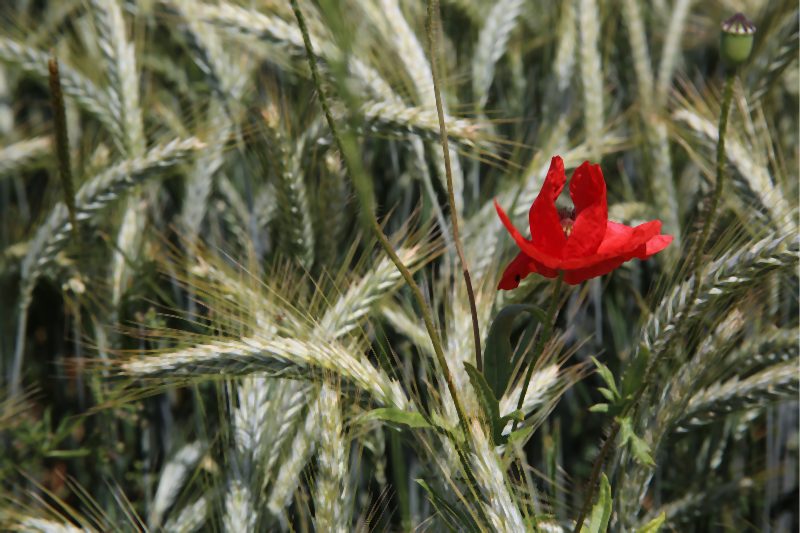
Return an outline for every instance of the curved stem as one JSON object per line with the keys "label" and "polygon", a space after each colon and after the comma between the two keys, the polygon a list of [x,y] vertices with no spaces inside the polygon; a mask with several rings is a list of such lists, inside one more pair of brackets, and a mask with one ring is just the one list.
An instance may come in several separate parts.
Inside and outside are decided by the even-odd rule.
{"label": "curved stem", "polygon": [[711,202],[703,224],[699,238],[693,251],[692,260],[692,270],[695,281],[689,302],[690,307],[693,307],[700,291],[700,276],[703,264],[703,254],[710,232],[711,227],[716,214],[726,175],[725,168],[725,142],[729,113],[732,100],[735,71],[731,71],[726,76],[718,128],[718,138],[716,156],[716,181],[714,190],[711,197]]}
{"label": "curved stem", "polygon": [[479,372],[483,372],[481,342],[475,298],[468,265],[460,238],[458,215],[455,200],[449,146],[439,83],[436,56],[436,49],[439,9],[439,0],[429,0],[428,3],[426,24],[430,58],[430,62],[440,133],[440,141],[443,153],[450,211],[452,220],[454,243],[462,268],[462,272],[466,286],[472,320],[476,365]]}
{"label": "curved stem", "polygon": [[[544,347],[551,337],[555,322],[561,288],[563,284],[563,271],[559,273],[552,295],[546,318],[546,322],[542,324],[542,330],[534,350],[526,365],[527,367],[522,389],[517,404],[516,409],[521,410],[524,403],[524,399],[528,390],[535,364],[543,351]],[[515,419],[512,426],[512,432],[516,430],[519,422]]]}
{"label": "curved stem", "polygon": [[291,4],[303,37],[311,73],[328,125],[342,155],[343,161],[354,183],[364,211],[364,217],[383,248],[400,272],[410,289],[422,313],[427,332],[432,342],[437,360],[442,371],[465,436],[470,435],[466,416],[458,396],[454,380],[444,355],[441,341],[435,328],[430,310],[419,287],[414,280],[411,273],[398,256],[384,233],[374,213],[371,184],[360,165],[360,160],[352,140],[340,135],[329,106],[326,93],[322,84],[304,16],[298,5],[296,0],[291,0]]}
{"label": "curved stem", "polygon": [[[702,256],[718,206],[726,176],[725,167],[725,139],[736,71],[729,71],[726,76],[720,113],[716,159],[716,182],[707,214],[704,221],[700,236],[694,248],[691,258],[694,283],[685,316],[690,316],[698,296],[700,288],[700,278],[703,263]],[[581,527],[589,510],[602,466],[620,428],[620,422],[616,419],[609,436],[595,460],[580,515],[573,533],[579,533]],[[619,418],[624,418],[635,408],[649,386],[657,366],[654,361],[650,361],[642,383],[631,402],[627,404]]]}

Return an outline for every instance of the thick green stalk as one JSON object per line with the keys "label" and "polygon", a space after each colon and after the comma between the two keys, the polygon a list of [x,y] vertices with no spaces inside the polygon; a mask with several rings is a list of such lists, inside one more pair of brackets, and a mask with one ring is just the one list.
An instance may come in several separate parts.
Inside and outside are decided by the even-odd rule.
{"label": "thick green stalk", "polygon": [[[546,318],[546,322],[542,324],[542,329],[531,357],[525,362],[527,367],[522,389],[518,400],[516,409],[521,410],[524,403],[524,399],[528,390],[535,364],[552,334],[552,331],[555,325],[556,314],[561,288],[563,284],[563,272],[560,272],[553,290]],[[512,426],[512,432],[517,429],[518,421],[515,419]]]}
{"label": "thick green stalk", "polygon": [[[726,155],[725,150],[725,139],[736,72],[730,70],[726,75],[718,129],[718,137],[716,159],[716,181],[710,204],[704,220],[700,235],[691,255],[691,270],[694,276],[694,283],[685,316],[690,316],[700,290],[700,282],[703,264],[702,257],[721,196],[726,175],[725,168]],[[615,420],[608,437],[604,443],[593,465],[591,477],[587,485],[587,491],[580,514],[573,532],[579,533],[591,504],[602,466],[620,429],[620,424],[619,420],[625,418],[639,402],[645,391],[649,386],[656,367],[655,361],[650,361],[643,381],[631,402],[627,404],[621,415]]]}
{"label": "thick green stalk", "polygon": [[725,140],[729,114],[732,100],[735,75],[735,71],[729,71],[726,76],[719,121],[716,160],[716,181],[708,211],[704,219],[701,231],[692,255],[692,270],[695,282],[688,305],[693,306],[699,294],[700,286],[699,282],[703,264],[703,254],[717,210],[726,176],[725,165],[726,156],[725,149]]}
{"label": "thick green stalk", "polygon": [[468,265],[460,238],[458,215],[455,202],[449,146],[437,69],[437,34],[439,14],[439,0],[429,0],[427,12],[427,32],[432,78],[440,131],[440,142],[442,147],[448,193],[448,198],[453,230],[454,242],[462,268],[462,272],[466,286],[472,320],[476,365],[479,372],[483,371],[480,333],[475,298]]}
{"label": "thick green stalk", "polygon": [[431,339],[437,359],[456,409],[465,436],[470,435],[466,415],[458,396],[454,380],[444,355],[442,344],[434,325],[431,312],[419,287],[414,280],[412,274],[397,255],[375,216],[371,184],[360,165],[359,158],[351,138],[341,136],[331,113],[326,94],[322,85],[305,20],[296,0],[291,0],[291,4],[303,36],[307,57],[317,92],[333,137],[342,155],[349,174],[352,178],[362,205],[364,219],[369,225],[383,248],[403,276],[421,310],[428,335]]}

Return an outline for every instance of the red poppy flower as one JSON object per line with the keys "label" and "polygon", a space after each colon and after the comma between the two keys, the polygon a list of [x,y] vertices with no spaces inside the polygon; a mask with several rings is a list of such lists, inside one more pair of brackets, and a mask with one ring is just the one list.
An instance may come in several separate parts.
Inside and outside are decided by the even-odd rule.
{"label": "red poppy flower", "polygon": [[497,288],[506,290],[516,288],[521,280],[532,272],[553,278],[563,271],[564,281],[574,285],[588,279],[608,273],[632,258],[645,259],[666,248],[672,240],[672,236],[660,234],[662,221],[655,220],[631,227],[607,219],[606,185],[599,165],[593,165],[586,161],[574,171],[569,188],[575,210],[557,209],[555,202],[566,182],[563,160],[558,155],[551,159],[551,164],[541,191],[531,207],[529,215],[531,239],[526,240],[514,226],[505,212],[495,200],[495,206],[501,220],[521,251],[506,268]]}

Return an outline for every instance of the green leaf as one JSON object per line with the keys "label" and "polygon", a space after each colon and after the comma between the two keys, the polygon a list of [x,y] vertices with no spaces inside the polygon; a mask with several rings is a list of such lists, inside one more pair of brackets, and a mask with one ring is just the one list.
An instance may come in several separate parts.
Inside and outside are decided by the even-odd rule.
{"label": "green leaf", "polygon": [[433,424],[426,419],[421,413],[417,412],[404,411],[400,409],[390,407],[388,408],[377,408],[372,410],[365,414],[362,420],[380,420],[406,426],[410,428],[433,428]]}
{"label": "green leaf", "polygon": [[645,374],[650,352],[643,344],[640,348],[631,361],[623,374],[621,382],[622,397],[627,398],[633,395],[641,385]]}
{"label": "green leaf", "polygon": [[518,442],[524,442],[528,437],[535,430],[534,426],[527,426],[516,430],[512,432],[508,435],[506,444],[509,446]]}
{"label": "green leaf", "polygon": [[657,533],[665,521],[666,519],[666,514],[667,513],[663,512],[646,524],[637,529],[637,533]]}
{"label": "green leaf", "polygon": [[546,314],[543,310],[533,305],[513,304],[506,307],[499,311],[490,328],[483,356],[484,364],[484,376],[495,397],[501,398],[506,390],[515,366],[514,354],[510,339],[515,319],[522,313],[527,312],[539,323],[545,322]]}
{"label": "green leaf", "polygon": [[650,448],[648,444],[633,431],[632,420],[628,417],[617,419],[620,424],[620,430],[621,446],[629,445],[632,453],[637,460],[642,464],[654,467],[655,463],[650,453]]}
{"label": "green leaf", "polygon": [[615,397],[619,398],[620,397],[613,374],[608,367],[600,362],[593,356],[591,358],[598,370],[598,372],[608,387],[613,393]]}
{"label": "green leaf", "polygon": [[480,532],[481,530],[470,514],[459,509],[452,505],[444,498],[440,495],[422,479],[415,480],[427,493],[430,501],[433,506],[442,517],[444,522],[451,531],[461,531]]}
{"label": "green leaf", "polygon": [[589,409],[590,412],[601,413],[608,413],[609,411],[609,404],[605,403],[599,403],[591,406]]}
{"label": "green leaf", "polygon": [[506,422],[500,417],[499,402],[491,388],[482,374],[474,366],[469,363],[465,362],[464,365],[477,396],[485,417],[490,426],[492,439],[495,444],[503,444],[507,439],[502,434],[502,430]]}
{"label": "green leaf", "polygon": [[588,524],[581,527],[581,533],[599,533],[607,531],[611,515],[612,507],[611,489],[610,484],[605,474],[603,472],[600,482],[600,490],[597,501],[592,508]]}
{"label": "green leaf", "polygon": [[607,388],[603,387],[599,387],[598,390],[609,402],[614,402],[617,398],[612,391]]}
{"label": "green leaf", "polygon": [[641,438],[634,434],[633,433],[630,443],[632,452],[635,458],[641,463],[652,467],[655,466],[655,462],[651,455],[649,445]]}

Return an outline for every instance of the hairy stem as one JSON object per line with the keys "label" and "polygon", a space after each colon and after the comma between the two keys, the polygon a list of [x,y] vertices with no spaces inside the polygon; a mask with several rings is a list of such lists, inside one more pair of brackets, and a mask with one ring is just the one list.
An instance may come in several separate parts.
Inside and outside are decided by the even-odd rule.
{"label": "hairy stem", "polygon": [[[694,275],[694,284],[688,303],[688,310],[684,316],[690,316],[696,301],[699,295],[703,265],[702,257],[719,202],[726,174],[725,169],[725,139],[736,71],[730,71],[726,75],[723,97],[720,113],[716,163],[716,181],[710,204],[698,239],[691,255],[691,270]],[[604,444],[595,460],[580,515],[573,533],[579,533],[592,501],[602,465],[620,428],[620,420],[629,414],[639,402],[650,383],[657,366],[654,361],[650,361],[642,383],[631,402],[627,404],[621,415],[614,422],[609,437]]]}
{"label": "hairy stem", "polygon": [[[563,272],[560,272],[553,290],[546,318],[546,322],[542,324],[542,330],[532,355],[526,363],[527,368],[523,384],[517,404],[516,409],[521,411],[532,376],[535,363],[541,355],[546,344],[552,335],[552,331],[555,325],[556,314],[561,288],[563,284]],[[512,432],[516,430],[519,422],[516,418],[512,426]]]}
{"label": "hairy stem", "polygon": [[700,288],[699,280],[703,265],[703,254],[716,213],[726,176],[725,167],[725,140],[729,114],[732,100],[735,71],[727,72],[720,113],[716,160],[716,178],[715,187],[711,197],[711,202],[703,222],[703,226],[692,255],[692,270],[696,281],[688,304],[692,307],[698,296]]}
{"label": "hairy stem", "polygon": [[583,524],[591,506],[594,494],[594,490],[599,479],[603,464],[615,441],[621,426],[619,421],[615,420],[611,429],[593,464],[591,474],[586,488],[587,492],[582,505],[580,514],[572,533],[580,533]]}
{"label": "hairy stem", "polygon": [[466,286],[471,315],[475,350],[476,364],[478,371],[482,373],[482,352],[478,319],[474,293],[468,265],[460,238],[458,215],[455,200],[448,139],[440,88],[436,57],[437,46],[439,10],[439,0],[429,0],[427,10],[427,21],[426,21],[432,78],[440,131],[440,141],[443,153],[448,193],[448,198],[453,230],[454,243],[459,257]]}

